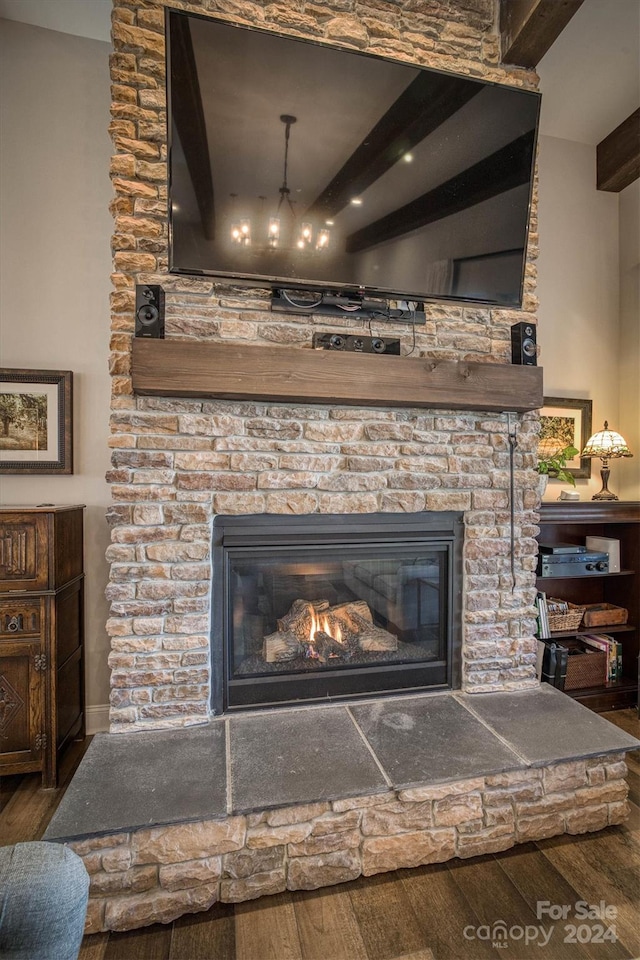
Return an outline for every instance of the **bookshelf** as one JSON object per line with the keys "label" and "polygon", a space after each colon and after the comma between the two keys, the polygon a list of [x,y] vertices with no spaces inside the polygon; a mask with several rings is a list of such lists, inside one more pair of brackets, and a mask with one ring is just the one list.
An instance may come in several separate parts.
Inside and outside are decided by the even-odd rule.
{"label": "bookshelf", "polygon": [[633,706],[638,703],[638,661],[640,633],[640,502],[601,501],[575,502],[566,501],[541,504],[539,542],[584,544],[586,536],[599,536],[620,540],[621,572],[569,577],[537,577],[538,590],[576,604],[608,603],[626,608],[629,613],[627,624],[606,625],[552,633],[552,639],[579,637],[581,633],[615,634],[623,645],[623,675],[620,680],[593,687],[571,690],[567,694],[597,712]]}

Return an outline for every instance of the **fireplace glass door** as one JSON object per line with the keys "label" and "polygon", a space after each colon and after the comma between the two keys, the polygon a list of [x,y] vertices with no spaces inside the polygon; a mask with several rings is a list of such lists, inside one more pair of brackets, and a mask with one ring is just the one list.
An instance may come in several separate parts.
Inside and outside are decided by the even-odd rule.
{"label": "fireplace glass door", "polygon": [[221,615],[213,630],[221,633],[221,665],[224,673],[223,708],[229,709],[277,703],[291,703],[429,687],[452,686],[456,559],[455,536],[442,530],[415,530],[397,520],[395,528],[377,518],[359,518],[310,518],[262,517],[258,518],[229,518],[214,558],[217,574],[213,591],[221,596]]}

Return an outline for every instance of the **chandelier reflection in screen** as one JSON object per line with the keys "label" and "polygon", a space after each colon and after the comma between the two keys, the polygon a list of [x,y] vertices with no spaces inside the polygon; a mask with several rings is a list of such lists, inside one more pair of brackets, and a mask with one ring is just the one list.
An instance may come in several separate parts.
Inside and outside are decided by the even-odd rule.
{"label": "chandelier reflection in screen", "polygon": [[[269,217],[263,236],[256,238],[260,246],[264,244],[267,248],[275,250],[290,246],[302,251],[321,252],[327,249],[330,239],[330,230],[325,226],[315,231],[312,223],[303,221],[298,225],[288,183],[288,163],[290,132],[291,126],[297,122],[296,116],[285,114],[279,117],[285,128],[285,146],[282,184],[279,189],[279,201],[274,215]],[[252,243],[252,223],[250,218],[246,217],[233,221],[231,229],[231,238],[234,244],[243,247],[250,247]],[[280,215],[286,212],[287,207],[292,231],[284,230]],[[237,195],[231,194],[234,201]],[[261,202],[267,198],[260,197]]]}

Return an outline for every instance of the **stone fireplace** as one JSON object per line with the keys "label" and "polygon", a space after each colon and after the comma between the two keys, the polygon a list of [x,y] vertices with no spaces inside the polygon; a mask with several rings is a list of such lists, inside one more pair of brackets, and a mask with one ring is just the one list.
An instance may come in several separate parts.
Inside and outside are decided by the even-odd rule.
{"label": "stone fireplace", "polygon": [[[213,523],[216,517],[356,518],[459,513],[464,531],[460,584],[460,686],[468,693],[525,689],[536,685],[533,611],[537,493],[534,473],[537,414],[483,412],[481,402],[471,410],[267,402],[142,395],[132,392],[131,355],[136,283],[160,283],[166,291],[166,337],[199,342],[281,346],[295,366],[297,353],[310,349],[314,332],[370,333],[366,322],[349,316],[328,318],[270,313],[268,290],[167,274],[166,116],[163,2],[127,0],[113,11],[112,94],[114,261],[112,305],[112,494],[108,633],[112,639],[111,729],[115,732],[181,726],[204,721],[210,715],[212,698],[220,709],[220,664],[210,657],[210,630],[221,631],[223,621],[213,616],[220,599],[211,591]],[[499,62],[493,0],[469,0],[451,5],[362,4],[351,14],[339,4],[297,12],[263,3],[243,5],[194,1],[172,5],[305,36],[500,82],[535,89],[534,73]],[[373,333],[402,339],[402,352],[435,364],[449,360],[509,364],[511,324],[525,317],[535,323],[536,206],[533,197],[523,311],[427,303],[425,324],[412,329],[403,323],[375,323]],[[516,437],[511,498],[509,435]],[[380,365],[396,358],[378,357]]]}
{"label": "stone fireplace", "polygon": [[[511,551],[507,417],[470,413],[311,407],[298,409],[234,402],[135,398],[136,411],[113,413],[117,429],[149,431],[114,435],[114,441],[136,444],[114,450],[113,491],[121,502],[113,505],[112,581],[109,590],[112,603],[112,729],[116,731],[183,725],[209,716],[211,694],[220,682],[219,665],[210,660],[210,630],[213,625],[214,644],[222,644],[223,619],[210,618],[219,597],[211,594],[213,521],[219,516],[254,517],[258,526],[265,517],[348,519],[397,517],[400,526],[407,517],[459,514],[464,531],[460,583],[461,685],[464,690],[481,692],[522,689],[536,685],[532,605],[535,593],[535,491],[531,489],[535,419],[525,415],[518,424],[513,556]],[[342,600],[332,595],[294,599]],[[301,439],[280,440],[283,432]]]}
{"label": "stone fireplace", "polygon": [[[335,317],[270,313],[270,291],[168,274],[164,0],[113,0],[112,94],[114,256],[111,353],[112,541],[110,546],[111,734],[96,736],[45,836],[72,844],[93,874],[87,931],[122,930],[288,889],[311,889],[389,870],[507,850],[516,843],[619,824],[628,814],[622,753],[638,743],[535,677],[534,602],[537,546],[536,405],[498,403],[477,390],[473,402],[461,402],[472,366],[481,385],[510,363],[510,325],[524,319],[535,324],[536,196],[533,192],[523,310],[429,303],[421,326]],[[348,390],[334,403],[251,399],[251,369],[229,400],[187,389],[145,394],[131,384],[136,283],[161,283],[166,293],[166,342],[194,344],[196,361],[219,345],[286,352],[291,370],[298,370],[319,331],[398,337],[403,352],[446,379],[453,365],[452,404],[350,402]],[[499,63],[496,0],[272,4],[259,0],[171,0],[171,6],[534,90],[538,78],[530,71]],[[387,365],[403,358],[383,356],[357,359]]]}

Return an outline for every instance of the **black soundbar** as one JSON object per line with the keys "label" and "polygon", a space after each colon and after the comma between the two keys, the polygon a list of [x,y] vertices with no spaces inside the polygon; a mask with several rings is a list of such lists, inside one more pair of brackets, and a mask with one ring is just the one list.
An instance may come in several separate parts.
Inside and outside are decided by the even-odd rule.
{"label": "black soundbar", "polygon": [[340,332],[314,332],[313,337],[313,349],[335,350],[349,352],[395,355],[399,357],[401,341],[397,339],[359,335],[352,335]]}

